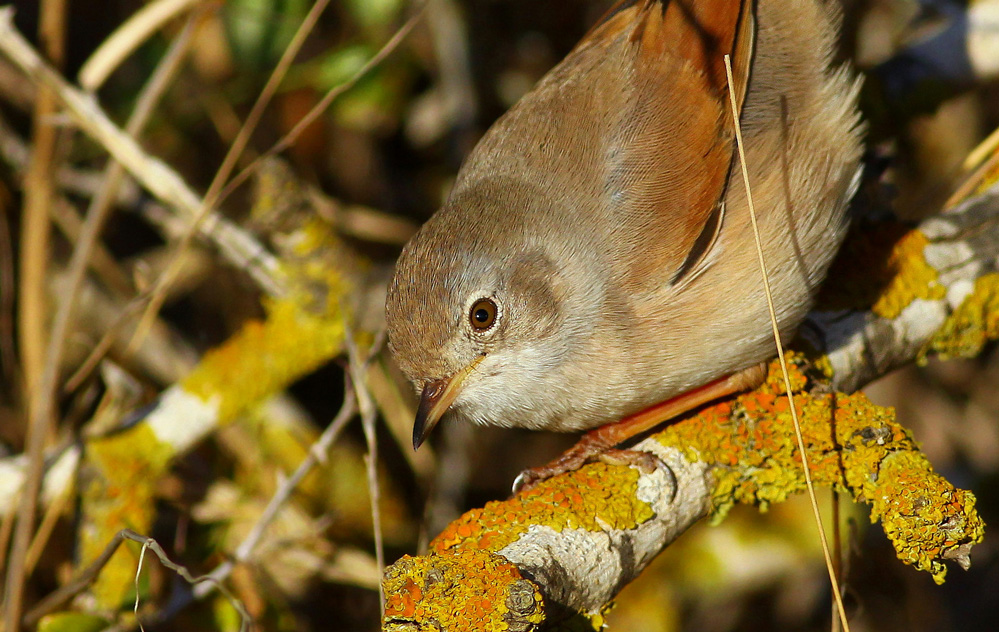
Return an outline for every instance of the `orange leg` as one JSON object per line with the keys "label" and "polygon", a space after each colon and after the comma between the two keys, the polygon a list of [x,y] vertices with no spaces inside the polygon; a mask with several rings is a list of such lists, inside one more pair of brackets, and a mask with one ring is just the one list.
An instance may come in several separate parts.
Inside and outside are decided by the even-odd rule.
{"label": "orange leg", "polygon": [[724,377],[628,416],[618,421],[606,424],[584,434],[574,446],[546,465],[526,470],[519,475],[514,483],[514,493],[533,487],[536,483],[559,474],[575,470],[586,463],[599,458],[615,463],[623,462],[640,466],[644,469],[654,468],[658,460],[651,454],[636,451],[614,449],[620,444],[646,432],[665,422],[714,400],[759,386],[766,377],[766,364],[761,364]]}

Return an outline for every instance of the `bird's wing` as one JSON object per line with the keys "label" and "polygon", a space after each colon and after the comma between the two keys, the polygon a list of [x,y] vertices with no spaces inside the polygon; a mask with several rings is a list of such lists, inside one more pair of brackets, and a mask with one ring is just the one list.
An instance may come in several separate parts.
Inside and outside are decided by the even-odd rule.
{"label": "bird's wing", "polygon": [[734,137],[724,61],[726,53],[732,57],[735,93],[740,111],[747,90],[754,37],[753,0],[632,0],[616,4],[569,55],[603,55],[607,76],[600,78],[611,85],[603,90],[616,104],[610,120],[604,122],[605,172],[604,190],[613,218],[616,246],[625,245],[631,254],[621,258],[619,275],[633,288],[658,289],[665,283],[678,283],[710,249],[723,221],[722,202],[734,154]]}

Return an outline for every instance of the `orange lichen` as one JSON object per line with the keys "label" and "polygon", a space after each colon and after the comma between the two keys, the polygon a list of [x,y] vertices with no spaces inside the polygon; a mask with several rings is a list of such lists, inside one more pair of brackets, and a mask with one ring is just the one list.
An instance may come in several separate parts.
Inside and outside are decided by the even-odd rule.
{"label": "orange lichen", "polygon": [[[431,554],[420,558],[404,558],[390,568],[384,582],[387,599],[384,630],[410,630],[406,626],[418,621],[440,623],[443,629],[482,630],[533,630],[520,619],[516,625],[499,609],[498,614],[477,610],[466,620],[467,603],[482,604],[470,599],[483,591],[482,584],[488,585],[495,595],[525,593],[516,583],[526,581],[510,574],[508,567],[516,569],[495,553],[522,536],[531,526],[544,525],[558,532],[568,529],[599,531],[634,528],[655,516],[647,503],[636,499],[639,472],[629,467],[613,466],[598,462],[545,481],[511,499],[491,502],[484,507],[470,511],[449,525],[430,545]],[[588,631],[601,629],[605,611],[594,613],[579,613],[544,629],[567,631]],[[540,609],[540,592],[535,592],[539,608],[531,626],[545,619]],[[464,622],[454,627],[444,626],[443,621]],[[516,599],[527,604],[527,598],[522,595]],[[491,598],[490,604],[500,603]]]}
{"label": "orange lichen", "polygon": [[[982,521],[975,511],[973,496],[952,486],[933,471],[909,433],[895,421],[894,410],[874,405],[862,394],[846,395],[835,393],[816,396],[800,391],[795,399],[813,481],[852,494],[855,500],[872,504],[872,520],[881,520],[901,559],[933,574],[936,581],[942,581],[945,571],[942,560],[957,556],[961,549],[982,540]],[[773,370],[769,379],[760,389],[729,402],[720,403],[655,435],[662,444],[682,450],[689,459],[710,463],[715,480],[712,495],[715,520],[721,519],[735,502],[752,503],[764,508],[806,488],[787,398],[777,393]],[[792,362],[793,383],[798,390],[805,386],[806,377]],[[904,480],[912,485],[907,487],[898,482]],[[908,508],[919,505],[919,512]]]}
{"label": "orange lichen", "polygon": [[581,529],[592,531],[633,528],[653,517],[652,507],[636,498],[638,472],[631,468],[610,466],[603,463],[593,463],[574,471],[539,483],[532,489],[508,500],[490,502],[482,508],[470,511],[449,525],[430,545],[432,550],[440,552],[455,548],[472,548],[497,551],[519,538],[532,525],[547,526],[559,532],[565,529]]}
{"label": "orange lichen", "polygon": [[[791,382],[813,481],[851,494],[857,501],[872,504],[871,519],[881,521],[900,558],[942,581],[945,573],[944,560],[953,559],[966,564],[969,547],[983,538],[983,523],[975,511],[973,494],[956,489],[933,471],[908,431],[896,422],[893,409],[875,406],[861,394],[819,393],[805,369],[807,362],[801,354],[789,354]],[[431,543],[429,557],[403,560],[394,567],[385,583],[389,595],[385,630],[412,630],[416,620],[438,622],[475,593],[482,561],[461,557],[467,553],[492,554],[518,539],[532,526],[543,525],[558,531],[568,528],[592,530],[631,529],[654,517],[650,506],[635,497],[639,473],[631,468],[596,463],[542,482],[525,494],[469,512],[453,523]],[[653,435],[662,445],[679,450],[689,460],[708,464],[713,479],[712,506],[718,519],[737,501],[764,507],[805,489],[805,480],[780,372],[775,362],[766,381],[758,390],[710,407]],[[598,617],[579,613],[567,620],[570,629],[599,629]],[[487,617],[458,629],[507,629]],[[453,589],[435,599],[428,594],[428,587],[444,582]],[[432,616],[418,609],[420,603],[434,603]],[[441,567],[440,559],[452,560],[458,567]],[[500,574],[499,584],[505,587],[508,575]],[[444,571],[460,573],[455,579]]]}
{"label": "orange lichen", "polygon": [[886,533],[895,546],[899,558],[921,570],[930,572],[937,584],[943,583],[947,570],[942,560],[966,556],[966,544],[980,542],[984,533],[984,523],[974,509],[975,497],[971,492],[955,488],[941,477],[934,475],[925,456],[916,452],[896,452],[885,458],[878,473],[877,494],[871,498],[871,520],[881,519]]}
{"label": "orange lichen", "polygon": [[517,567],[499,555],[475,549],[463,549],[432,554],[420,557],[405,556],[387,569],[382,583],[386,599],[383,626],[384,631],[408,631],[416,629],[465,630],[480,632],[527,632],[536,628],[545,618],[544,602],[540,592],[534,583],[522,577]]}
{"label": "orange lichen", "polygon": [[925,362],[927,354],[934,353],[944,358],[977,356],[988,341],[999,339],[999,274],[994,273],[985,275],[976,280],[972,291],[945,321],[921,352],[918,361]]}

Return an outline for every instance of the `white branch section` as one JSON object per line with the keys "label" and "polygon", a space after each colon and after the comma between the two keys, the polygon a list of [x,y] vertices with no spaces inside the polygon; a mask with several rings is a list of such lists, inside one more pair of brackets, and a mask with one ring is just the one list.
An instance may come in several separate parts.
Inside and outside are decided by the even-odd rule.
{"label": "white branch section", "polygon": [[559,531],[540,525],[531,526],[523,536],[497,552],[519,567],[524,575],[544,587],[547,598],[578,611],[595,613],[618,593],[622,587],[635,578],[660,551],[709,511],[710,488],[706,476],[707,464],[687,462],[676,449],[664,447],[653,439],[646,439],[635,448],[656,454],[670,469],[660,468],[651,473],[639,472],[638,499],[650,504],[655,517],[628,531],[608,527],[601,531],[588,531],[584,529],[566,529]]}
{"label": "white branch section", "polygon": [[938,300],[916,299],[894,319],[882,318],[870,312],[814,312],[810,314],[801,333],[819,349],[825,350],[834,370],[833,388],[851,393],[896,368],[912,361],[926,345],[945,320],[972,291],[976,279],[985,274],[999,271],[999,184],[991,189],[943,214],[927,219],[918,228],[930,242],[923,251],[924,259],[938,274],[937,282],[945,289],[944,297]]}
{"label": "white branch section", "polygon": [[181,453],[191,448],[217,426],[220,396],[207,402],[196,395],[185,391],[177,384],[163,392],[155,409],[143,420],[152,430],[157,439],[169,445],[175,453]]}
{"label": "white branch section", "polygon": [[[81,458],[81,449],[77,444],[64,449],[47,468],[43,482],[41,496],[42,503],[47,505],[69,489],[74,477]],[[16,510],[21,489],[24,483],[27,467],[27,459],[24,454],[6,459],[0,460],[0,518],[4,517],[11,511]]]}
{"label": "white branch section", "polygon": [[[218,424],[218,407],[215,401],[206,402],[196,395],[185,391],[180,386],[176,385],[164,391],[154,409],[139,423],[148,424],[155,437],[164,444],[172,454],[181,454],[191,448],[216,428]],[[53,461],[47,466],[42,491],[42,501],[47,504],[70,488],[81,457],[81,447],[75,444],[49,456]],[[23,454],[5,459],[0,459],[0,517],[6,516],[10,512],[16,510],[19,493],[24,481],[27,463]],[[164,449],[164,446],[148,446],[149,450]]]}

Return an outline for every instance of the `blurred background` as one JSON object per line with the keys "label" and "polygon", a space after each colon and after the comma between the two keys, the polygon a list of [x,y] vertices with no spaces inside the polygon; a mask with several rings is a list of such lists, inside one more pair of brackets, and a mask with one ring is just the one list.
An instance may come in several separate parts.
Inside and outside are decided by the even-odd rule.
{"label": "blurred background", "polygon": [[[444,200],[462,159],[489,125],[563,57],[610,4],[610,0],[431,0],[333,0],[309,33],[238,162],[237,173],[284,138],[331,89],[357,79],[261,172],[267,176],[229,190],[218,211],[276,251],[314,214],[329,224],[342,248],[366,271],[360,289],[376,306],[392,263],[406,239]],[[134,421],[206,356],[267,312],[260,286],[203,239],[195,240],[140,353],[113,335],[138,317],[137,302],[171,261],[181,234],[145,192],[126,178],[115,196],[63,347],[54,425],[46,453]],[[273,70],[314,2],[310,0],[242,0],[216,1],[64,0],[14,3],[16,27],[73,82],[88,79],[86,62],[143,7],[173,5],[173,13],[137,42],[96,88],[96,99],[112,120],[124,126],[155,67],[184,32],[190,41],[139,142],[175,170],[201,195],[206,191]],[[870,161],[881,171],[879,193],[897,216],[910,222],[938,211],[968,175],[967,156],[999,123],[999,1],[845,0],[841,55],[867,76],[862,104],[869,124]],[[84,213],[96,194],[108,153],[56,109],[43,109],[36,85],[0,54],[0,458],[9,463],[25,450],[33,377],[59,300]],[[609,618],[610,630],[663,631],[828,630],[835,625],[815,528],[803,498],[761,512],[740,506],[719,526],[697,525],[622,592]],[[378,625],[377,565],[365,465],[366,439],[361,423],[348,423],[329,460],[288,500],[251,563],[238,566],[227,583],[252,616],[267,630],[374,630]],[[149,482],[155,514],[150,532],[174,560],[201,574],[226,560],[344,400],[345,360],[333,359],[302,371],[276,406],[242,414],[173,460],[163,476]],[[468,509],[505,495],[519,470],[546,461],[572,442],[570,437],[445,425],[416,458],[406,440],[414,399],[387,359],[377,358],[381,381],[369,385],[380,415],[375,426],[385,560],[418,552],[445,524]],[[865,508],[839,503],[847,604],[855,631],[982,631],[999,629],[999,548],[993,531],[973,550],[971,571],[952,568],[943,587],[898,561],[878,526],[869,526]],[[994,344],[979,359],[931,363],[896,372],[865,389],[877,404],[895,406],[938,470],[957,486],[974,490],[987,525],[999,519],[999,355]],[[25,610],[75,576],[81,566],[79,539],[89,523],[75,491],[56,511],[46,512],[45,533],[24,586]],[[144,615],[166,614],[146,629],[238,630],[239,619],[220,595],[172,609],[180,587],[172,572],[147,562],[138,590]],[[135,592],[130,576],[111,605],[84,590],[52,612],[72,613],[41,620],[47,629],[129,629]],[[45,244],[26,239],[33,151],[40,141],[39,120],[56,131],[47,144],[54,182],[47,203],[52,221]],[[363,68],[415,16],[413,28],[376,66]],[[0,557],[10,559],[11,512],[0,527]],[[24,317],[25,292],[36,297],[36,318]],[[378,332],[378,309],[358,328]],[[823,490],[819,495],[830,514],[834,500]],[[88,485],[84,466],[74,489]]]}

